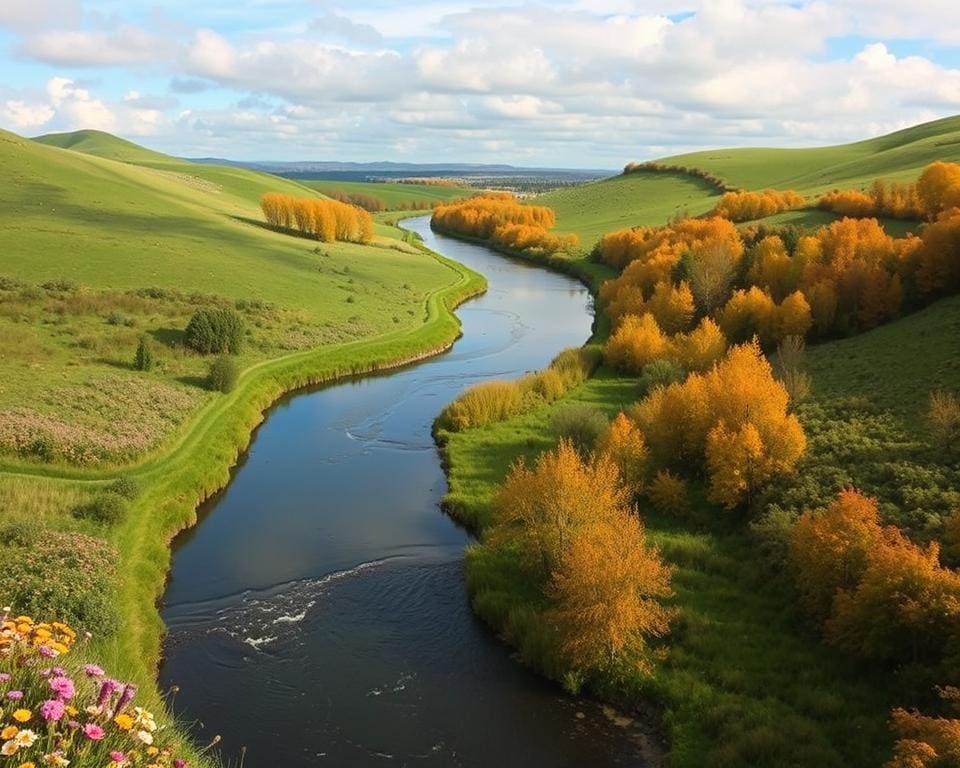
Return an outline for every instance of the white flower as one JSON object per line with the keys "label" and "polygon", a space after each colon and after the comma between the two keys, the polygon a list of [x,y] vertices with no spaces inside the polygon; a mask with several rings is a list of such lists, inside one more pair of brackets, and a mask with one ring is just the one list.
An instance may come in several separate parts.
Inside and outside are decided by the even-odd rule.
{"label": "white flower", "polygon": [[38,737],[36,733],[29,729],[25,729],[20,731],[15,735],[14,740],[18,747],[27,748],[32,746],[36,741]]}
{"label": "white flower", "polygon": [[153,741],[153,737],[151,733],[145,730],[139,730],[136,734],[136,738],[146,745],[150,745]]}
{"label": "white flower", "polygon": [[0,748],[0,755],[7,756],[12,756],[18,751],[19,747],[14,740],[7,740]]}

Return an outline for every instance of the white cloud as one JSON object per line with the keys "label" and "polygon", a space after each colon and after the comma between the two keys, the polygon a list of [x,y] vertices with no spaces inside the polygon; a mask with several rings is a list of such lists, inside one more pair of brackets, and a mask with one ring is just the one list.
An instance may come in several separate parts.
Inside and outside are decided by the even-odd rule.
{"label": "white cloud", "polygon": [[141,64],[170,58],[173,42],[163,37],[154,35],[136,26],[124,25],[114,30],[85,31],[81,30],[57,30],[40,32],[26,38],[20,48],[20,53],[48,63],[75,66],[108,66]]}
{"label": "white cloud", "polygon": [[31,131],[45,125],[56,113],[50,105],[43,103],[30,103],[20,100],[8,100],[3,104],[2,115],[4,124],[18,131]]}

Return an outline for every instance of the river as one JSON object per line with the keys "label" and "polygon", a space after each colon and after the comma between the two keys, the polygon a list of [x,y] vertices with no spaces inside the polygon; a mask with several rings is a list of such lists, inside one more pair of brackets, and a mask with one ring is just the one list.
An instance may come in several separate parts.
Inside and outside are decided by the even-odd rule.
{"label": "river", "polygon": [[595,703],[571,698],[518,663],[509,650],[470,612],[463,577],[463,551],[470,537],[439,510],[447,486],[430,430],[434,418],[465,386],[490,378],[514,377],[546,365],[561,348],[583,344],[590,332],[593,309],[589,292],[575,280],[432,232],[427,216],[404,222],[433,249],[486,275],[490,290],[459,308],[464,334],[451,351],[413,366],[293,394],[272,407],[225,489],[202,507],[198,525],[177,538],[162,614],[168,628],[160,686],[179,685],[173,708],[192,725],[199,743],[221,734],[223,757],[235,762],[245,746],[247,767],[274,766],[571,766],[641,765],[643,733]]}

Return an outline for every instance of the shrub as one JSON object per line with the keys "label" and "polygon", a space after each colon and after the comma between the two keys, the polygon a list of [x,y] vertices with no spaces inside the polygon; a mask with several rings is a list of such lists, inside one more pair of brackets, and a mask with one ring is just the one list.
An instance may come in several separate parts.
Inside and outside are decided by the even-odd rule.
{"label": "shrub", "polygon": [[133,364],[135,369],[141,371],[148,371],[152,369],[154,364],[153,352],[150,343],[146,336],[141,336],[134,358]]}
{"label": "shrub", "polygon": [[99,495],[89,502],[78,507],[74,511],[74,515],[79,518],[92,520],[98,523],[109,525],[117,524],[125,515],[127,508],[126,498],[112,489]]}
{"label": "shrub", "polygon": [[960,398],[956,394],[945,392],[931,392],[929,399],[928,408],[926,414],[926,422],[929,434],[933,442],[939,447],[949,452],[953,452],[960,441]]}
{"label": "shrub", "polygon": [[544,370],[524,377],[519,383],[523,391],[547,402],[552,402],[563,396],[567,388],[561,375],[551,367]]}
{"label": "shrub", "polygon": [[186,346],[202,354],[219,353],[238,353],[242,344],[243,324],[241,316],[234,310],[222,308],[209,309],[205,308],[196,311],[189,322],[185,332],[184,342]]}
{"label": "shrub", "polygon": [[675,361],[663,359],[650,363],[643,368],[638,384],[639,396],[644,397],[656,388],[668,386],[674,383],[683,381],[686,375],[684,369]]}
{"label": "shrub", "polygon": [[128,500],[134,500],[140,493],[141,489],[139,483],[133,478],[129,476],[123,476],[114,481],[108,488],[110,492],[118,495]]}
{"label": "shrub", "polygon": [[660,470],[647,488],[647,495],[651,503],[657,511],[663,514],[678,516],[688,513],[689,507],[689,501],[686,483],[680,478],[667,470]]}
{"label": "shrub", "polygon": [[569,440],[582,454],[592,450],[599,437],[605,432],[608,426],[608,420],[599,410],[586,404],[570,404],[559,408],[550,416],[550,427],[556,436],[562,439]]}
{"label": "shrub", "polygon": [[792,402],[799,403],[805,400],[809,396],[811,387],[811,380],[809,375],[806,371],[805,358],[806,347],[802,336],[793,335],[783,338],[777,348],[777,366],[780,380],[786,389]]}
{"label": "shrub", "polygon": [[208,390],[229,393],[235,388],[239,377],[239,368],[235,360],[226,355],[222,355],[211,362],[207,378]]}

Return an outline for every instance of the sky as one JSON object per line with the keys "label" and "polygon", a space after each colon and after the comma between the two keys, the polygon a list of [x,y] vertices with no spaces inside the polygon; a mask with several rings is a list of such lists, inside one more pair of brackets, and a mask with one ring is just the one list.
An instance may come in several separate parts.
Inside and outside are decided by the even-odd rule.
{"label": "sky", "polygon": [[214,156],[245,160],[305,160],[443,162],[499,162],[550,167],[605,168],[696,149],[741,146],[811,146],[857,140],[960,112],[960,3],[955,0],[798,0],[553,0],[544,3],[501,0],[350,0],[171,0],[0,0],[0,127],[28,136],[89,127],[112,132],[163,152],[190,157]]}

